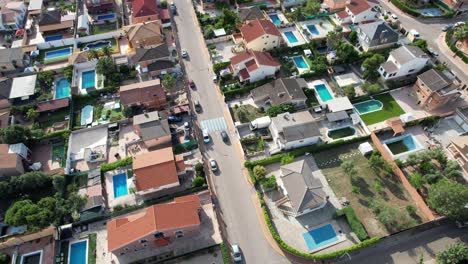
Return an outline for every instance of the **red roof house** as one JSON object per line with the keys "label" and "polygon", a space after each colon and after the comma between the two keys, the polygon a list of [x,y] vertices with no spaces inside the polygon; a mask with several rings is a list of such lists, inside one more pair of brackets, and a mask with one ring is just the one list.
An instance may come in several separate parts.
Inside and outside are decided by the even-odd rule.
{"label": "red roof house", "polygon": [[280,67],[280,63],[267,52],[262,52],[250,50],[245,51],[235,56],[230,59],[231,63],[231,69],[234,74],[238,76],[241,82],[255,82],[264,79],[264,78],[274,76]]}
{"label": "red roof house", "polygon": [[243,38],[244,43],[248,49],[259,51],[266,51],[280,46],[282,38],[280,33],[276,26],[270,20],[262,19],[258,19],[249,22],[240,27],[240,31]]}
{"label": "red roof house", "polygon": [[133,7],[132,23],[134,24],[137,23],[141,23],[150,21],[159,20],[159,13],[158,9],[156,5],[156,1],[152,0],[134,0],[132,5]]}

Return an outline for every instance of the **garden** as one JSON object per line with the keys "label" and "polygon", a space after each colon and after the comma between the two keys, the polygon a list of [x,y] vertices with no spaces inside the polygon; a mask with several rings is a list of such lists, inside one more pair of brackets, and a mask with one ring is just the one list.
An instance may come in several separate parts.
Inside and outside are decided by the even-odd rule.
{"label": "garden", "polygon": [[[405,113],[404,111],[390,94],[383,94],[379,95],[373,96],[373,99],[378,100],[384,105],[381,110],[376,111],[369,113],[360,115],[361,119],[368,125],[370,125],[381,122],[393,117],[399,116]],[[365,101],[371,98],[365,98],[358,101]],[[357,101],[352,103],[358,103]]]}
{"label": "garden", "polygon": [[245,153],[248,155],[254,155],[259,153],[263,153],[265,149],[265,141],[262,136],[253,135],[253,136],[246,137],[241,139],[241,144]]}
{"label": "garden", "polygon": [[219,29],[224,29],[227,35],[234,33],[238,31],[237,26],[241,21],[237,13],[231,10],[227,9],[223,9],[221,14],[213,18],[208,14],[204,14],[197,12],[197,17],[204,36],[206,39],[215,38],[214,30]]}
{"label": "garden", "polygon": [[[391,166],[378,154],[374,154],[369,158],[362,155],[358,150],[359,142],[354,144],[344,145],[320,152],[314,153],[314,157],[319,167],[329,182],[332,189],[338,197],[345,197],[349,202],[355,213],[357,218],[362,222],[370,237],[383,236],[400,231],[418,224],[425,221],[419,213],[415,205],[399,180],[392,172]],[[352,215],[346,217],[355,218]],[[344,214],[349,214],[349,212],[344,212]]]}
{"label": "garden", "polygon": [[246,123],[250,122],[258,118],[265,116],[264,110],[263,112],[262,109],[257,108],[252,105],[246,104],[244,105],[236,105],[232,108],[234,120],[235,122]]}
{"label": "garden", "polygon": [[116,30],[118,25],[117,21],[113,22],[106,20],[105,23],[93,24],[91,26],[91,35],[94,35],[101,34],[109,32],[114,31]]}

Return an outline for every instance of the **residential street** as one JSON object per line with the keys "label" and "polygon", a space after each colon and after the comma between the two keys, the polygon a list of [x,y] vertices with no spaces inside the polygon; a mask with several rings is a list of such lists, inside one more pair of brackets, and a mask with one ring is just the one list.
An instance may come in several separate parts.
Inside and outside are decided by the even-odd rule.
{"label": "residential street", "polygon": [[[227,126],[228,120],[223,125],[223,118],[228,115],[225,111],[225,104],[212,81],[213,74],[211,70],[211,63],[198,26],[192,4],[189,0],[174,0],[178,10],[178,15],[174,17],[177,27],[181,48],[188,50],[189,58],[184,62],[188,77],[196,83],[196,90],[191,92],[191,96],[194,101],[199,101],[204,111],[197,115],[197,120],[200,125],[203,121],[217,119],[216,123],[221,125],[209,127],[211,142],[207,145],[205,154],[209,158],[213,158],[218,162],[219,170],[213,177],[218,198],[230,243],[238,243],[241,249],[246,263],[291,263],[286,259],[278,254],[265,239],[253,201],[256,197],[255,189],[247,181],[243,173],[243,165],[240,158],[240,154],[233,144],[226,144],[221,140],[219,127]],[[232,142],[236,140],[234,130],[228,125],[227,131]]]}
{"label": "residential street", "polygon": [[[444,25],[453,24],[459,21],[468,21],[468,12],[451,19],[439,18],[430,19],[424,18],[414,18],[401,11],[388,1],[380,1],[382,7],[386,10],[391,12],[397,15],[403,26],[407,30],[414,29],[420,33],[422,39],[426,40],[429,46],[439,53],[439,60],[446,63],[452,70],[464,83],[468,83],[468,75],[465,70],[467,65],[463,63],[461,59],[458,60],[450,59],[448,54],[442,50],[439,44],[439,38],[444,33],[441,29]],[[442,38],[441,41],[445,41]]]}

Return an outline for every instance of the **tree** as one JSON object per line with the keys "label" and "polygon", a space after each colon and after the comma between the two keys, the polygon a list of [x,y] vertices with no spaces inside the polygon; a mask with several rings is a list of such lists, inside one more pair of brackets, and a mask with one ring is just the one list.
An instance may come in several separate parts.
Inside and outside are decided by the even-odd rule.
{"label": "tree", "polygon": [[454,38],[458,41],[467,41],[468,39],[468,24],[465,24],[465,25],[457,27],[454,32],[453,34]]}
{"label": "tree", "polygon": [[200,187],[204,185],[205,183],[205,178],[198,176],[196,177],[195,177],[192,183],[192,187]]}
{"label": "tree", "polygon": [[381,89],[380,85],[378,84],[373,84],[365,82],[361,87],[364,92],[372,94],[375,93],[379,92]]}
{"label": "tree", "polygon": [[37,76],[37,80],[38,84],[44,92],[45,91],[49,91],[51,88],[53,84],[54,80],[55,72],[48,70],[50,71],[43,71],[38,73]]}
{"label": "tree", "polygon": [[409,180],[410,184],[415,188],[419,190],[421,190],[425,182],[424,178],[419,173],[415,173],[411,175],[408,180]]}
{"label": "tree", "polygon": [[427,44],[426,40],[422,39],[419,39],[417,40],[410,45],[418,47],[425,52],[429,51],[428,50],[427,48]]}
{"label": "tree", "polygon": [[302,11],[307,15],[311,15],[316,14],[320,11],[321,5],[320,6],[320,1],[316,0],[310,0],[306,3],[305,7],[303,7]]}
{"label": "tree", "polygon": [[99,58],[99,54],[96,50],[92,49],[91,49],[87,51],[87,54],[88,60],[92,60],[94,59],[98,60]]}
{"label": "tree", "polygon": [[338,31],[334,30],[335,31],[330,31],[327,33],[326,42],[329,49],[336,49],[341,40],[342,36],[342,33]]}
{"label": "tree", "polygon": [[60,175],[54,175],[52,178],[52,182],[53,186],[57,193],[58,193],[62,196],[64,195],[65,191],[65,180],[64,176]]}
{"label": "tree", "polygon": [[283,104],[279,105],[275,105],[268,108],[266,112],[268,116],[273,117],[283,113],[290,112],[288,113],[294,112],[294,106],[291,104]]}
{"label": "tree", "polygon": [[368,162],[371,169],[378,173],[387,175],[391,173],[392,172],[392,168],[390,164],[379,154],[375,153],[373,153],[370,158]]}
{"label": "tree", "polygon": [[32,108],[28,110],[26,114],[27,118],[30,120],[34,120],[39,116],[39,112],[35,109]]}
{"label": "tree", "polygon": [[110,86],[115,87],[119,85],[120,83],[121,77],[119,72],[115,63],[111,57],[104,57],[100,59],[99,59],[96,66],[96,72],[105,76],[106,83]]}
{"label": "tree", "polygon": [[253,174],[256,180],[260,180],[264,178],[266,175],[266,171],[265,167],[258,165],[253,168]]}
{"label": "tree", "polygon": [[346,96],[350,99],[354,98],[356,95],[356,93],[353,85],[349,85],[347,86],[343,89],[343,90]]}
{"label": "tree", "polygon": [[292,154],[286,153],[288,154],[283,154],[282,158],[281,156],[281,162],[280,160],[281,165],[284,165],[292,163],[294,160],[294,156]]}
{"label": "tree", "polygon": [[174,77],[170,74],[165,74],[163,77],[162,83],[163,87],[167,89],[167,90],[171,90],[175,87],[176,83],[176,81]]}
{"label": "tree", "polygon": [[64,77],[70,82],[72,82],[73,76],[73,65],[69,65],[65,67],[63,71]]}
{"label": "tree", "polygon": [[377,71],[380,66],[385,60],[385,59],[382,55],[378,54],[374,54],[373,56],[368,58],[363,61],[362,66],[365,69],[363,73],[364,79],[373,81],[377,80],[380,75],[379,75],[378,71]]}
{"label": "tree", "polygon": [[260,183],[265,189],[275,189],[277,188],[277,184],[276,177],[273,175],[269,177],[262,180]]}
{"label": "tree", "polygon": [[31,138],[32,137],[31,132],[28,127],[17,125],[13,125],[8,127],[0,129],[0,142],[4,144],[6,144],[27,143]]}
{"label": "tree", "polygon": [[449,246],[443,251],[437,253],[436,258],[438,264],[458,264],[467,263],[468,261],[468,246],[467,244],[462,242],[458,242]]}
{"label": "tree", "polygon": [[349,40],[351,44],[355,45],[358,41],[358,35],[356,31],[351,31],[351,32],[348,37]]}
{"label": "tree", "polygon": [[430,187],[427,202],[429,206],[435,210],[438,214],[444,215],[453,220],[458,221],[468,221],[468,210],[464,207],[467,205],[468,197],[468,186],[445,179],[442,179]]}
{"label": "tree", "polygon": [[294,11],[291,14],[291,16],[292,20],[296,21],[300,21],[303,20],[304,16],[303,17],[303,12],[302,7],[298,6],[299,7],[296,7]]}
{"label": "tree", "polygon": [[107,57],[110,57],[113,51],[111,47],[107,46],[105,46],[101,48],[102,53]]}
{"label": "tree", "polygon": [[343,42],[338,45],[336,52],[337,57],[341,60],[346,63],[350,63],[358,60],[359,56],[358,50],[357,52],[354,47],[354,46],[348,43]]}

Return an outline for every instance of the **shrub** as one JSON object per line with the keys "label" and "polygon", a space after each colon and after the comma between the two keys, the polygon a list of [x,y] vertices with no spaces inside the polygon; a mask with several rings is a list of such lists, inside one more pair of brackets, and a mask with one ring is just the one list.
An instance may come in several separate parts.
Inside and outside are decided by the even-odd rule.
{"label": "shrub", "polygon": [[205,174],[204,167],[202,163],[197,163],[195,166],[196,177],[197,176],[205,177]]}
{"label": "shrub", "polygon": [[278,105],[272,106],[266,111],[267,115],[271,117],[275,117],[280,114],[288,112],[290,113],[294,112],[294,106],[291,104],[280,104],[282,105]]}
{"label": "shrub", "polygon": [[437,261],[438,264],[458,264],[467,263],[468,261],[468,247],[467,243],[459,242],[452,245],[448,246],[445,250],[438,253],[437,253],[436,257]]}
{"label": "shrub", "polygon": [[254,176],[257,181],[262,179],[264,178],[266,174],[266,170],[265,167],[258,165],[253,168],[253,174]]}
{"label": "shrub", "polygon": [[260,184],[266,189],[275,189],[277,188],[277,184],[276,177],[273,175],[260,181]]}
{"label": "shrub", "polygon": [[361,241],[367,239],[368,235],[364,227],[357,217],[353,208],[349,206],[347,206],[342,209],[336,211],[336,216],[342,216],[344,215],[346,217],[347,221],[350,226],[352,230]]}
{"label": "shrub", "polygon": [[401,10],[413,16],[418,17],[420,16],[420,13],[417,11],[407,6],[403,3],[398,0],[390,0],[392,4],[393,3],[396,6]]}
{"label": "shrub", "polygon": [[213,71],[216,73],[214,74],[219,74],[220,71],[227,68],[231,63],[229,62],[219,62],[221,63],[217,63],[213,65]]}
{"label": "shrub", "polygon": [[412,205],[408,205],[407,207],[406,205],[406,209],[409,215],[413,216],[416,215],[417,209],[416,207]]}
{"label": "shrub", "polygon": [[198,176],[196,177],[195,177],[192,183],[192,187],[200,187],[204,185],[205,183],[205,178]]}
{"label": "shrub", "polygon": [[223,263],[225,264],[229,264],[230,262],[230,255],[229,251],[224,243],[221,243],[220,246],[222,256],[223,260]]}
{"label": "shrub", "polygon": [[133,157],[129,157],[119,160],[116,161],[112,163],[104,163],[100,165],[101,171],[101,172],[105,172],[113,170],[118,168],[127,166],[131,165],[133,161],[132,158]]}
{"label": "shrub", "polygon": [[419,173],[415,173],[408,177],[410,178],[408,179],[411,185],[418,190],[421,190],[425,182],[423,177]]}
{"label": "shrub", "polygon": [[284,154],[281,159],[281,165],[284,165],[292,163],[294,159],[294,156],[288,153],[286,154]]}
{"label": "shrub", "polygon": [[10,262],[10,256],[4,253],[0,253],[0,264],[9,264]]}

